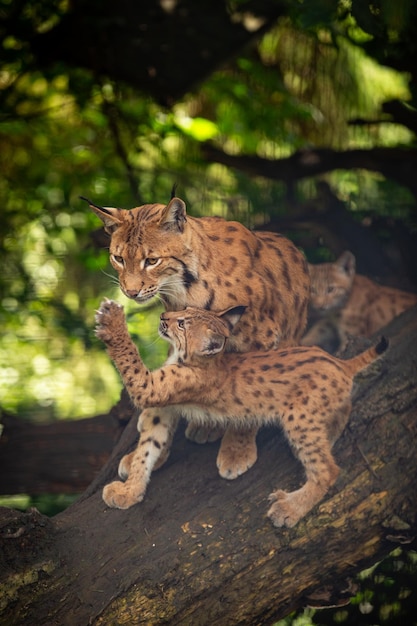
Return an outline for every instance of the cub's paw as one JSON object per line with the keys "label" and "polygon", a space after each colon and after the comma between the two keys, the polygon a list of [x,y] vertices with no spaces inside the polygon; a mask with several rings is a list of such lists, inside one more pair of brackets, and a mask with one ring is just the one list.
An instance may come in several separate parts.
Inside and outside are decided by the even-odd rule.
{"label": "cub's paw", "polygon": [[129,454],[126,455],[120,460],[118,468],[118,474],[121,479],[126,480],[130,474],[132,462],[134,457],[135,451],[134,451]]}
{"label": "cub's paw", "polygon": [[106,299],[102,301],[100,306],[96,313],[95,318],[96,324],[95,333],[97,337],[106,343],[110,343],[115,334],[122,329],[124,330],[126,326],[123,307],[117,303],[111,300]]}
{"label": "cub's paw", "polygon": [[252,435],[246,436],[246,433],[234,433],[230,435],[228,430],[222,440],[217,459],[217,467],[221,477],[230,480],[237,478],[251,468],[257,460],[257,449],[256,442]]}
{"label": "cub's paw", "polygon": [[137,503],[142,501],[144,497],[144,492],[140,492],[131,485],[119,481],[115,481],[103,487],[102,498],[108,507],[122,509],[128,509]]}
{"label": "cub's paw", "polygon": [[292,527],[296,525],[297,523],[303,516],[296,504],[296,499],[292,498],[291,493],[288,493],[282,490],[277,490],[269,495],[268,499],[272,504],[267,513],[267,515],[271,520],[275,527],[284,527],[282,526]]}
{"label": "cub's paw", "polygon": [[216,428],[204,427],[196,423],[190,422],[187,427],[185,432],[185,436],[190,440],[196,443],[201,444],[210,443],[216,441],[222,437],[224,433],[224,429],[220,428]]}

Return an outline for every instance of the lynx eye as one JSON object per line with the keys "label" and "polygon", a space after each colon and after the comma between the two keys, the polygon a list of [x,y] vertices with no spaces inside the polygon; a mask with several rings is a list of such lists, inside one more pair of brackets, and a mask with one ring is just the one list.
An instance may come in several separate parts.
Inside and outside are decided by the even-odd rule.
{"label": "lynx eye", "polygon": [[327,288],[327,292],[330,293],[332,293],[335,289],[335,287],[333,286],[328,286]]}
{"label": "lynx eye", "polygon": [[179,319],[177,322],[178,326],[180,329],[184,329],[185,328],[185,324],[184,319]]}
{"label": "lynx eye", "polygon": [[118,264],[123,266],[124,264],[124,260],[122,256],[114,255],[112,255],[112,259]]}
{"label": "lynx eye", "polygon": [[145,263],[145,267],[154,266],[158,263],[159,259],[158,258],[148,257],[150,258],[146,258]]}

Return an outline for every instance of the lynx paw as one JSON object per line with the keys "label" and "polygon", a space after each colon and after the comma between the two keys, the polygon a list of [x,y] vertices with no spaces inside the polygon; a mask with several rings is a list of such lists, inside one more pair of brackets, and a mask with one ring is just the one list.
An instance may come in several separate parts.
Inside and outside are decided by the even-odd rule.
{"label": "lynx paw", "polygon": [[96,326],[95,333],[97,337],[106,343],[109,343],[112,339],[117,331],[125,327],[125,320],[123,307],[117,303],[111,300],[105,299],[101,303],[99,308],[95,316]]}
{"label": "lynx paw", "polygon": [[234,479],[243,474],[253,466],[257,459],[257,449],[256,442],[253,436],[247,437],[242,434],[236,433],[231,437],[226,433],[223,439],[217,458],[217,467],[221,477],[230,480]]}
{"label": "lynx paw", "polygon": [[187,427],[185,433],[186,437],[190,440],[196,443],[201,444],[210,443],[215,441],[222,437],[224,433],[224,429],[220,428],[215,428],[203,427],[197,424],[190,422]]}
{"label": "lynx paw", "polygon": [[108,507],[122,509],[127,509],[139,502],[143,500],[145,493],[132,488],[129,484],[118,481],[114,481],[103,488],[102,497]]}
{"label": "lynx paw", "polygon": [[296,525],[299,520],[304,516],[300,511],[294,498],[291,497],[291,493],[288,493],[282,490],[277,490],[269,495],[269,500],[272,504],[267,514],[275,527],[284,527],[282,526],[292,527]]}
{"label": "lynx paw", "polygon": [[127,479],[130,473],[132,462],[134,457],[135,451],[134,451],[129,454],[125,455],[120,461],[118,468],[118,473],[119,477],[123,480]]}

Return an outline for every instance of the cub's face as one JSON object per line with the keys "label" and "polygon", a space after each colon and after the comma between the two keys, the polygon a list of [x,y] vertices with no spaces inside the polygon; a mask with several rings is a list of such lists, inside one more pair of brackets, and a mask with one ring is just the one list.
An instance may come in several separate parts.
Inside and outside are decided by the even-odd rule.
{"label": "cub's face", "polygon": [[161,313],[159,331],[161,336],[173,345],[175,354],[173,361],[177,362],[188,363],[192,361],[193,357],[209,357],[221,352],[224,348],[227,339],[246,308],[242,306],[238,306],[219,313],[191,307],[181,311]]}
{"label": "cub's face", "polygon": [[355,259],[352,253],[346,251],[333,263],[325,263],[314,265],[309,265],[309,269],[311,281],[310,309],[317,314],[322,314],[342,308],[346,303],[350,294],[355,274]]}
{"label": "cub's face", "polygon": [[90,203],[91,207],[105,225],[105,229],[110,235],[110,262],[118,273],[120,287],[126,296],[140,302],[145,302],[158,294],[165,303],[177,308],[185,305],[186,291],[196,279],[196,270],[192,261],[192,252],[188,242],[187,221],[184,201],[174,197],[167,206],[160,204],[144,205],[128,211],[109,207],[98,207]]}

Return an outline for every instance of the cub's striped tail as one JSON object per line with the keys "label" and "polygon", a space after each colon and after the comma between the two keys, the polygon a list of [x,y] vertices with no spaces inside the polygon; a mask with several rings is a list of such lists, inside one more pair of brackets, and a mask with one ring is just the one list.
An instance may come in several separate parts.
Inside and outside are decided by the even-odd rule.
{"label": "cub's striped tail", "polygon": [[372,363],[383,355],[387,350],[389,346],[389,340],[385,336],[381,336],[378,343],[354,357],[343,362],[346,371],[353,376],[370,365]]}

